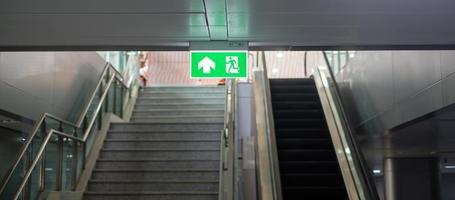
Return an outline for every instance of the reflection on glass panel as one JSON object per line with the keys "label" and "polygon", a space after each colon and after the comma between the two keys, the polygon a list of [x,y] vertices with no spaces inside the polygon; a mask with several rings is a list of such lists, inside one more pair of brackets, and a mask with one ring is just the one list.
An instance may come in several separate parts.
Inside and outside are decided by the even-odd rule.
{"label": "reflection on glass panel", "polygon": [[337,72],[338,72],[342,69],[340,68],[343,68],[347,62],[347,51],[340,51],[339,54],[340,61],[340,65]]}
{"label": "reflection on glass panel", "polygon": [[[79,177],[82,171],[83,166],[84,162],[83,164],[84,157],[83,152],[83,147],[82,143],[77,143],[77,148],[75,153],[76,154],[72,156],[77,160],[77,172],[76,170],[77,177]],[[82,138],[84,133],[82,129],[78,129],[77,134],[79,138]]]}
{"label": "reflection on glass panel", "polygon": [[[29,188],[28,186],[30,198],[28,199],[37,199],[40,191],[39,191],[40,173],[40,169],[41,169],[39,164],[37,164],[37,165],[32,172],[32,173],[29,180]],[[42,162],[37,162],[40,163]],[[35,159],[34,157],[33,159]]]}
{"label": "reflection on glass panel", "polygon": [[340,60],[339,53],[338,51],[333,51],[334,62],[333,63],[333,68],[332,68],[334,73],[338,72],[340,64]]}
{"label": "reflection on glass panel", "polygon": [[126,64],[126,56],[127,56],[126,52],[122,51],[101,51],[97,52],[105,61],[111,63],[113,67],[117,69],[119,72],[123,73],[124,68]]}
{"label": "reflection on glass panel", "polygon": [[74,176],[76,172],[73,164],[75,164],[75,159],[74,155],[76,144],[75,146],[76,141],[72,141],[74,140],[68,138],[67,140],[65,137],[64,141],[64,145],[63,164],[62,168],[63,170],[62,175],[62,179],[63,189],[66,190],[71,190],[74,186],[74,182],[75,178]]}
{"label": "reflection on glass panel", "polygon": [[19,164],[11,178],[6,187],[4,191],[0,196],[0,199],[12,199],[17,190],[18,189],[21,182],[25,173],[25,170],[24,166],[26,165],[25,160],[24,158]]}
{"label": "reflection on glass panel", "polygon": [[354,58],[355,54],[355,51],[325,51],[326,56],[330,67],[335,76],[341,69],[342,69],[346,66],[350,59]]}
{"label": "reflection on glass panel", "polygon": [[56,190],[57,188],[56,178],[57,174],[57,170],[58,152],[58,137],[54,134],[51,138],[49,142],[45,151],[45,170],[44,168],[45,174],[45,189],[48,190]]}

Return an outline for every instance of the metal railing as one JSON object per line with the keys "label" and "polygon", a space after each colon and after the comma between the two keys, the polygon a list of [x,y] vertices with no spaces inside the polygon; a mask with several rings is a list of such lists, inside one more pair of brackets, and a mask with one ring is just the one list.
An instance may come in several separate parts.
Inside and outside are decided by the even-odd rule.
{"label": "metal railing", "polygon": [[224,124],[222,132],[220,148],[220,156],[221,160],[220,165],[220,177],[219,196],[219,200],[234,200],[235,182],[234,180],[235,174],[235,123],[237,84],[237,79],[228,79],[225,84],[225,105]]}
{"label": "metal railing", "polygon": [[256,169],[258,170],[257,177],[259,199],[266,200],[280,200],[282,199],[278,157],[273,116],[270,90],[270,86],[267,73],[266,61],[264,52],[261,52],[261,58],[258,63],[258,64],[254,70],[253,85],[256,116],[255,114],[256,122],[256,136],[257,140],[256,149]]}
{"label": "metal railing", "polygon": [[352,130],[345,111],[343,105],[339,89],[329,62],[324,54],[327,67],[325,66],[319,66],[313,75],[321,101],[324,112],[334,146],[349,196],[351,200],[379,200],[377,192],[372,179],[372,174],[368,170],[362,152],[358,149],[353,130]]}
{"label": "metal railing", "polygon": [[[76,123],[69,122],[53,115],[48,113],[43,113],[39,120],[35,124],[28,138],[22,148],[16,160],[8,172],[3,181],[0,190],[0,195],[1,199],[36,199],[41,191],[48,190],[53,190],[57,191],[68,190],[74,190],[78,179],[84,167],[87,153],[92,145],[95,133],[101,129],[102,120],[106,113],[111,112],[121,117],[126,105],[131,98],[131,93],[137,78],[131,76],[129,83],[125,84],[122,76],[112,65],[106,63],[99,80],[88,101]],[[50,156],[46,154],[56,155],[58,156]]]}

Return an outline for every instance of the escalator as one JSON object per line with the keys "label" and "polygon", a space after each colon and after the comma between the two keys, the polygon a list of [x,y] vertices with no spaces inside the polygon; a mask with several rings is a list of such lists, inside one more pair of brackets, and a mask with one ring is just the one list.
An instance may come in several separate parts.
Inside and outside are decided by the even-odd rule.
{"label": "escalator", "polygon": [[342,200],[349,199],[347,193],[334,148],[314,80],[309,78],[305,79],[270,79],[270,87],[273,113],[280,174],[282,194],[284,200],[303,199],[331,199]]}

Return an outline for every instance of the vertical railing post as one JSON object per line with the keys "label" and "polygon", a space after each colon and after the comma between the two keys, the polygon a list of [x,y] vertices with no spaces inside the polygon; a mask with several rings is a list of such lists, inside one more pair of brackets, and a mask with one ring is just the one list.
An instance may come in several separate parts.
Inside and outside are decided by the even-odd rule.
{"label": "vertical railing post", "polygon": [[109,87],[108,89],[107,85],[109,81],[110,73],[110,66],[107,70],[106,83],[105,90],[109,90],[107,91],[107,95],[105,101],[105,109],[106,113],[109,112],[109,94],[110,96]]}
{"label": "vertical railing post", "polygon": [[[78,150],[77,152],[78,147],[78,143],[80,143],[76,140],[73,140],[73,147],[72,160],[71,164],[72,162],[72,190],[75,190],[77,182],[77,175],[78,157]],[[75,126],[74,131],[74,135],[77,139],[78,136],[77,129]]]}
{"label": "vertical railing post", "polygon": [[[44,191],[45,188],[44,187],[46,183],[45,180],[46,182],[46,151],[44,151],[42,156],[41,157],[40,167],[39,174],[38,184],[38,188],[40,192]],[[43,135],[43,141],[46,133],[46,119],[44,119],[43,122],[43,124],[41,124],[41,133],[45,133]]]}
{"label": "vertical railing post", "polygon": [[124,85],[120,84],[121,85],[120,96],[120,116],[123,120],[124,105]]}
{"label": "vertical railing post", "polygon": [[[34,147],[33,140],[30,145],[30,148],[26,151],[28,151],[26,155],[25,153],[24,166],[24,176],[27,172],[27,171],[31,164],[33,158],[32,153]],[[26,188],[25,186],[22,192],[22,198],[27,200],[30,199],[31,193],[31,182],[30,180],[27,184]],[[29,139],[34,139],[32,138],[31,138]]]}
{"label": "vertical railing post", "polygon": [[114,80],[113,85],[113,98],[114,96],[113,101],[113,113],[116,114],[117,114],[117,91],[118,81],[116,80]]}
{"label": "vertical railing post", "polygon": [[[85,169],[86,157],[87,147],[86,143],[87,144],[88,139],[81,144],[83,144],[82,149],[83,147],[82,163],[82,169]],[[84,134],[86,133],[84,132],[89,130],[86,130],[88,125],[88,123],[87,116],[85,116],[83,122],[83,129],[82,129]]]}
{"label": "vertical railing post", "polygon": [[[102,110],[101,108],[98,114],[98,121],[99,127],[98,125],[98,130],[102,129],[101,128],[100,124],[102,123]],[[98,104],[101,104],[101,106],[103,102],[101,102],[102,95],[103,91],[101,86],[99,89],[99,100]],[[95,117],[94,115],[93,117]]]}
{"label": "vertical railing post", "polygon": [[[40,192],[44,191],[45,189],[45,172],[46,156],[46,152],[44,151],[41,158],[40,168],[39,175],[39,187],[38,187]],[[42,138],[43,141],[41,142],[44,142],[45,134],[46,136],[47,127],[45,119],[44,118],[43,123],[41,126],[41,133],[43,133]]]}
{"label": "vertical railing post", "polygon": [[[63,138],[60,134],[58,137],[58,156],[56,168],[56,189],[57,191],[61,191],[62,190],[63,164],[64,149]],[[59,131],[63,132],[63,129],[62,122],[59,122]]]}

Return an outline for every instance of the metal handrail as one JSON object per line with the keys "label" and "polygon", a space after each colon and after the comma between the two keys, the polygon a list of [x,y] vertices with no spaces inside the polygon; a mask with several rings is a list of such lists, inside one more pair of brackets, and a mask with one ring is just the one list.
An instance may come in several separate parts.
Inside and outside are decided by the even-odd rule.
{"label": "metal handrail", "polygon": [[270,86],[268,79],[265,53],[262,51],[262,65],[258,65],[255,74],[253,84],[255,92],[256,115],[257,131],[257,138],[258,142],[257,146],[258,160],[256,164],[259,170],[258,178],[264,177],[266,180],[259,180],[261,200],[281,200],[282,198],[281,183],[279,170],[278,157],[273,116],[271,101]]}
{"label": "metal handrail", "polygon": [[[345,145],[349,148],[350,154],[354,157],[352,161],[354,162],[355,168],[360,170],[360,174],[357,174],[358,178],[361,178],[362,183],[357,183],[360,191],[359,195],[360,197],[369,200],[379,200],[379,198],[374,182],[371,177],[372,177],[371,173],[367,169],[366,162],[362,153],[358,148],[357,145],[354,134],[355,134],[351,127],[350,123],[344,108],[339,87],[337,83],[332,69],[328,60],[325,51],[323,54],[327,67],[329,78],[332,81],[334,89],[333,96],[332,92],[325,90],[325,92],[330,94],[331,99],[327,99],[332,103],[338,104],[335,107],[336,111],[331,110],[333,114],[338,114],[341,116],[332,116],[337,118],[337,120],[340,124],[342,131],[346,133],[343,135],[348,137],[343,139],[345,139]],[[322,68],[317,68],[317,76],[322,80],[322,75],[327,73],[321,73]]]}
{"label": "metal handrail", "polygon": [[95,88],[92,93],[90,97],[89,104],[87,104],[83,110],[83,111],[79,118],[75,124],[76,127],[80,127],[82,123],[84,118],[88,112],[90,107],[90,103],[95,99],[97,91],[98,91],[102,84],[104,80],[102,77],[103,77],[111,70],[113,70],[116,75],[116,76],[126,89],[129,89],[132,81],[131,77],[130,80],[128,84],[126,84],[124,83],[124,79],[119,71],[109,63],[106,63],[105,67],[103,69],[102,73],[100,77],[101,77],[98,81]]}
{"label": "metal handrail", "polygon": [[[22,181],[19,188],[15,194],[13,200],[17,200],[29,179],[31,174],[36,166],[36,165],[41,158],[46,147],[51,137],[54,133],[58,135],[78,141],[82,143],[85,143],[96,118],[97,115],[101,108],[102,104],[103,103],[99,103],[97,107],[94,116],[91,121],[84,134],[83,138],[78,138],[63,132],[53,129],[52,128],[46,137],[45,137],[44,141],[39,150],[29,169],[26,173],[23,180]],[[100,102],[103,102],[107,95],[109,91],[109,89],[116,75],[112,75],[101,98]]]}
{"label": "metal handrail", "polygon": [[224,124],[221,137],[220,150],[220,156],[221,160],[220,165],[220,173],[219,196],[219,200],[233,200],[234,198],[235,185],[234,178],[234,163],[235,155],[234,157],[235,145],[235,108],[236,86],[236,80],[235,79],[231,80],[227,80],[225,84],[225,105]]}
{"label": "metal handrail", "polygon": [[[97,92],[100,88],[107,72],[108,74],[110,69],[112,69],[115,71],[111,78],[112,80],[115,78],[120,81],[125,88],[129,89],[131,85],[125,85],[123,81],[124,80],[119,71],[110,64],[106,63],[96,87],[92,93],[91,97],[76,123],[73,123],[60,118],[49,113],[43,113],[39,120],[35,124],[30,135],[28,140],[23,146],[20,152],[18,157],[8,172],[8,175],[4,179],[1,186],[0,190],[0,194],[2,194],[18,166],[21,161],[29,148],[38,131],[44,122],[46,118],[51,118],[65,124],[77,129],[81,127],[84,118],[86,118],[89,108],[95,97]],[[82,141],[86,140],[90,131],[85,131]],[[103,104],[101,100],[97,107],[97,113]],[[90,128],[92,127],[95,120],[95,114],[92,119]],[[106,87],[105,93],[109,91],[109,87]],[[80,141],[82,140],[74,139]]]}

